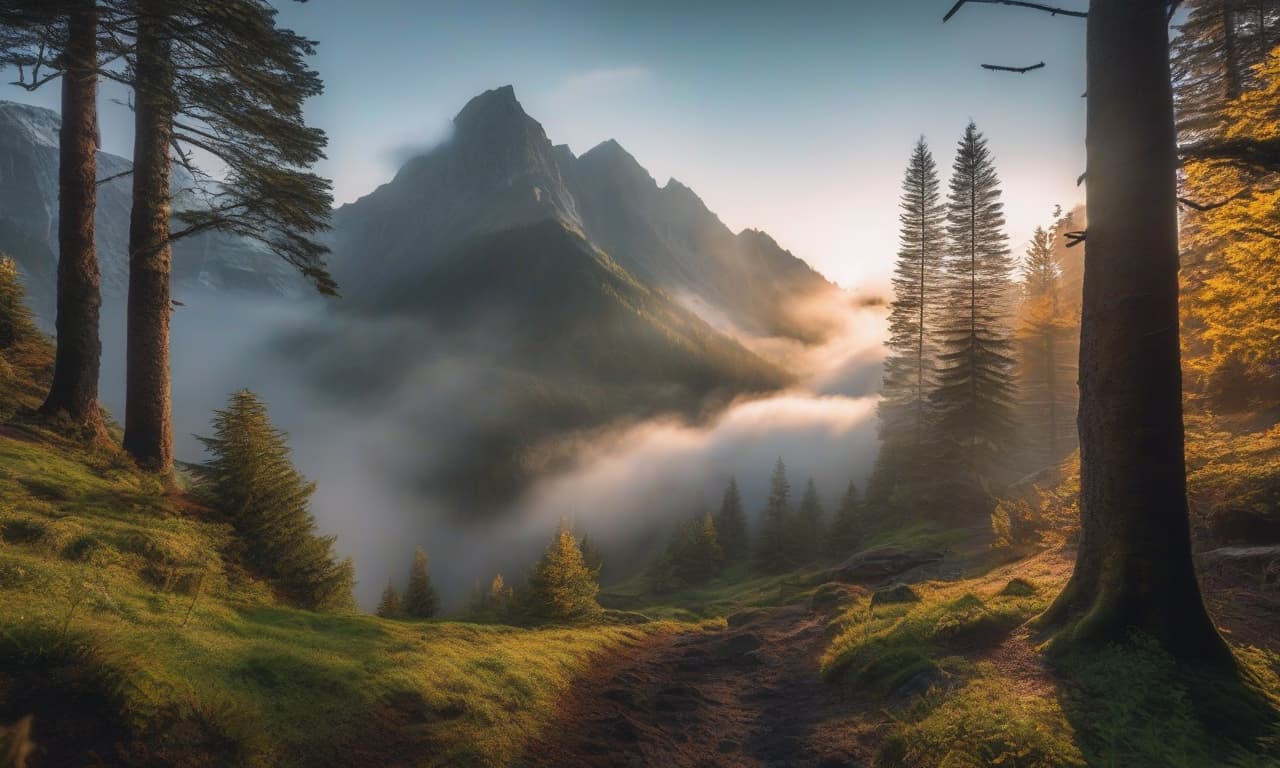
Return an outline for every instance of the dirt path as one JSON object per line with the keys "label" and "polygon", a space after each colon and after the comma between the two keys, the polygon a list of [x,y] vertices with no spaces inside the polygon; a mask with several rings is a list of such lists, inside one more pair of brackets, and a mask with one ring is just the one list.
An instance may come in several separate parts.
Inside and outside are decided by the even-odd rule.
{"label": "dirt path", "polygon": [[724,630],[656,637],[622,655],[606,660],[561,703],[558,719],[542,740],[530,746],[521,765],[531,768],[575,768],[581,766],[760,766],[834,768],[870,765],[872,749],[885,722],[883,715],[863,713],[842,687],[823,683],[819,676],[819,657],[824,646],[825,618],[796,605],[760,611],[753,620]]}

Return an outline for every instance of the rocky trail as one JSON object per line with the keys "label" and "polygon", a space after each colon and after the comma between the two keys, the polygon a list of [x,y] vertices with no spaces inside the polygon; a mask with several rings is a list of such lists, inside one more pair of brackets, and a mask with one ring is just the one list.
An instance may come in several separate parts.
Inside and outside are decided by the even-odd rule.
{"label": "rocky trail", "polygon": [[558,721],[526,753],[523,765],[531,767],[622,766],[781,766],[835,768],[869,765],[877,733],[888,721],[882,714],[862,712],[845,688],[824,683],[819,676],[819,657],[826,643],[823,630],[830,616],[799,605],[749,611],[731,617],[727,629],[656,637],[605,661],[562,702]]}

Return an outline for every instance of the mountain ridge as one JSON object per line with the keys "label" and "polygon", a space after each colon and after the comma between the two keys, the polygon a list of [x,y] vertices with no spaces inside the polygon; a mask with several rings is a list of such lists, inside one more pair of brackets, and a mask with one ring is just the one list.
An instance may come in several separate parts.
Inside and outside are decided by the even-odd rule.
{"label": "mountain ridge", "polygon": [[[799,295],[839,290],[809,266],[772,240],[732,232],[692,189],[672,176],[662,185],[615,139],[606,139],[578,156],[566,144],[554,144],[538,121],[523,110],[510,84],[475,95],[457,114],[451,139],[403,164],[389,183],[335,211],[334,268],[340,283],[358,306],[377,308],[379,294],[443,258],[469,236],[522,226],[545,219],[557,220],[578,231],[633,275],[673,295],[693,294],[730,317],[736,325],[753,334],[789,336],[811,342],[822,334],[794,318],[790,305]],[[365,257],[370,250],[379,253],[379,269],[372,275]]]}

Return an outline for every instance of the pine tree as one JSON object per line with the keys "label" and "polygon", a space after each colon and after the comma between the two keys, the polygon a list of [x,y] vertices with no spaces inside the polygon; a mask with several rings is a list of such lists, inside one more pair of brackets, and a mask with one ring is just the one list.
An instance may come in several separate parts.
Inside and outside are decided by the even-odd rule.
{"label": "pine tree", "polygon": [[820,551],[823,532],[824,512],[814,481],[809,479],[798,509],[789,527],[790,535],[790,557],[797,562],[808,562],[814,559]]}
{"label": "pine tree", "polygon": [[1035,231],[1022,264],[1022,300],[1018,315],[1017,337],[1020,351],[1019,382],[1022,410],[1022,424],[1034,431],[1029,435],[1038,466],[1056,466],[1075,446],[1075,413],[1077,398],[1074,385],[1078,352],[1078,319],[1062,296],[1062,268],[1055,243],[1059,233],[1070,225],[1070,217],[1063,218],[1058,210],[1055,224],[1049,231],[1039,226]]}
{"label": "pine tree", "polygon": [[656,591],[663,592],[705,582],[720,572],[725,560],[713,514],[706,512],[699,517],[679,522],[674,526],[667,548],[652,570]]}
{"label": "pine tree", "polygon": [[58,254],[55,328],[57,340],[53,377],[41,413],[66,417],[86,428],[85,434],[95,437],[103,433],[98,399],[101,350],[99,320],[101,301],[99,264],[95,248],[96,168],[98,137],[97,96],[99,72],[99,41],[103,24],[117,21],[115,3],[92,0],[12,0],[0,8],[0,65],[21,66],[20,73],[30,73],[30,80],[20,77],[18,84],[31,91],[54,79],[46,74],[52,70],[61,74],[61,120],[58,175]]}
{"label": "pine tree", "polygon": [[719,540],[719,536],[712,513],[706,512],[700,520],[694,520],[687,528],[687,543],[681,557],[680,572],[685,581],[689,583],[699,583],[704,582],[719,573],[724,561],[724,555]]}
{"label": "pine tree", "polygon": [[514,594],[513,589],[506,585],[503,575],[498,572],[491,582],[488,593],[488,602],[492,611],[500,618],[505,617],[510,607]]}
{"label": "pine tree", "polygon": [[399,594],[392,583],[389,581],[383,593],[379,603],[376,609],[376,615],[380,617],[389,619],[398,618],[402,615],[402,606]]}
{"label": "pine tree", "polygon": [[828,532],[826,542],[828,553],[837,556],[849,555],[857,546],[861,538],[865,524],[865,509],[855,484],[851,480],[841,501]]}
{"label": "pine tree", "polygon": [[973,123],[969,123],[959,144],[950,185],[947,217],[949,289],[944,309],[947,319],[941,324],[938,386],[933,395],[944,452],[958,487],[960,507],[974,513],[984,512],[977,507],[989,497],[988,478],[1005,458],[1014,424],[1014,361],[1008,325],[1012,263],[1009,252],[998,178],[986,141]]}
{"label": "pine tree", "polygon": [[[257,240],[311,279],[321,293],[332,294],[336,288],[322,266],[326,249],[314,236],[327,227],[331,201],[330,183],[305,170],[321,158],[326,137],[304,123],[302,103],[323,90],[318,75],[304,65],[315,44],[275,25],[275,9],[264,0],[135,0],[136,38],[127,78],[134,88],[134,140],[129,255],[128,334],[124,447],[141,465],[165,475],[171,471],[173,450],[169,356],[171,245],[177,239],[204,231],[225,231]],[[175,147],[197,186],[188,203],[175,210],[171,198],[172,152]],[[214,181],[192,164],[193,149],[227,167],[225,177]],[[171,215],[182,227],[171,232]]]}
{"label": "pine tree", "polygon": [[735,477],[731,477],[723,495],[721,507],[714,519],[724,557],[728,560],[738,560],[748,553],[749,542],[746,517]]}
{"label": "pine tree", "polygon": [[593,620],[600,615],[601,609],[596,599],[599,588],[594,577],[584,561],[577,540],[566,525],[562,523],[543,556],[531,571],[523,601],[529,615],[534,619],[558,622],[581,622]]}
{"label": "pine tree", "polygon": [[[1272,287],[1280,276],[1276,244],[1280,231],[1280,165],[1254,159],[1244,164],[1229,156],[1187,159],[1181,179],[1183,198],[1207,204],[1204,210],[1187,209],[1181,220],[1184,295],[1183,312],[1185,363],[1198,387],[1219,411],[1263,409],[1280,400],[1280,372],[1273,363],[1280,307]],[[1247,46],[1234,52],[1239,67],[1247,64],[1234,98],[1229,98],[1221,83],[1206,75],[1202,90],[1195,90],[1192,82],[1178,81],[1179,115],[1187,101],[1203,118],[1198,125],[1182,120],[1180,139],[1183,143],[1244,142],[1257,145],[1280,144],[1280,105],[1280,54],[1259,57],[1256,49]],[[1175,68],[1217,73],[1226,68],[1224,47],[1216,45],[1222,33],[1222,13],[1205,2],[1193,7],[1175,50]],[[1237,23],[1236,36],[1250,41],[1259,27],[1257,10],[1241,3],[1230,11],[1238,20],[1251,19],[1251,24]],[[1261,16],[1272,35],[1280,33],[1280,0]]]}
{"label": "pine tree", "polygon": [[1192,0],[1184,4],[1188,12],[1172,45],[1172,68],[1180,140],[1190,143],[1219,138],[1221,127],[1218,112],[1226,104],[1257,85],[1257,75],[1253,68],[1264,60],[1280,41],[1280,0]]}
{"label": "pine tree", "polygon": [[579,543],[579,548],[582,554],[584,562],[591,573],[593,578],[598,579],[604,563],[603,555],[599,549],[590,538],[588,534],[584,534]]}
{"label": "pine tree", "polygon": [[15,261],[0,252],[0,353],[6,350],[25,339],[34,337],[38,334],[30,311],[25,302],[25,294]]}
{"label": "pine tree", "polygon": [[925,449],[931,439],[932,419],[929,397],[936,384],[936,315],[944,292],[945,222],[946,210],[942,203],[936,165],[923,137],[916,144],[906,170],[900,202],[900,246],[893,281],[894,295],[889,318],[888,356],[885,361],[882,397],[879,408],[882,459],[877,465],[878,481],[890,496],[893,486],[920,481],[916,474],[925,464]]}
{"label": "pine tree", "polygon": [[1205,609],[1194,569],[1187,497],[1180,341],[1176,173],[1179,162],[1168,66],[1167,0],[1091,0],[1088,12],[1087,87],[1087,149],[1089,217],[1080,355],[1081,530],[1073,575],[1040,623],[1059,628],[1054,643],[1086,651],[1124,641],[1136,631],[1153,637],[1176,660],[1234,670],[1235,660]]}
{"label": "pine tree", "polygon": [[354,575],[351,560],[337,562],[333,550],[334,538],[316,535],[314,520],[307,506],[316,486],[301,476],[293,466],[285,435],[270,423],[265,405],[252,393],[244,389],[231,397],[226,409],[215,412],[212,437],[199,438],[212,458],[197,468],[201,494],[210,507],[222,513],[235,528],[246,566],[274,583],[286,599],[307,608],[350,607]]}
{"label": "pine tree", "polygon": [[790,495],[790,485],[786,476],[786,466],[779,457],[772,474],[770,489],[762,519],[760,532],[757,545],[757,561],[762,568],[769,570],[781,570],[788,564],[787,549],[787,525],[791,514]]}
{"label": "pine tree", "polygon": [[427,557],[422,547],[417,547],[415,553],[402,603],[404,615],[412,618],[423,619],[434,617],[438,610],[438,600],[428,572]]}

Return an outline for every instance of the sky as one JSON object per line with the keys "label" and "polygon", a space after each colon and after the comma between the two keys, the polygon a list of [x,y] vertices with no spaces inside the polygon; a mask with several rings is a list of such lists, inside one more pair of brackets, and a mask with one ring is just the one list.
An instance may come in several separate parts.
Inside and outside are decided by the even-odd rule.
{"label": "sky", "polygon": [[[1011,247],[1020,253],[1035,226],[1049,222],[1054,204],[1068,207],[1084,198],[1075,181],[1084,168],[1084,21],[994,5],[969,5],[945,25],[940,21],[952,0],[794,0],[788,3],[708,0],[605,2],[597,0],[396,0],[281,2],[280,22],[321,43],[312,63],[327,84],[325,93],[308,104],[308,120],[328,133],[330,144],[320,172],[333,179],[337,203],[350,202],[390,179],[403,160],[443,139],[452,116],[476,93],[510,83],[527,112],[542,123],[553,143],[567,143],[578,155],[610,137],[624,145],[661,184],[672,176],[695,190],[731,229],[758,228],[847,288],[874,287],[886,283],[897,247],[898,196],[905,163],[915,139],[924,134],[945,177],[966,122],[973,119],[988,138],[1003,184]],[[132,143],[126,93],[106,84],[101,108],[104,150],[129,157]],[[56,87],[32,94],[8,86],[0,97],[58,107]],[[1026,75],[987,72],[980,63],[1024,66],[1041,61],[1046,68]],[[1084,0],[1063,0],[1063,7],[1084,8]]]}

